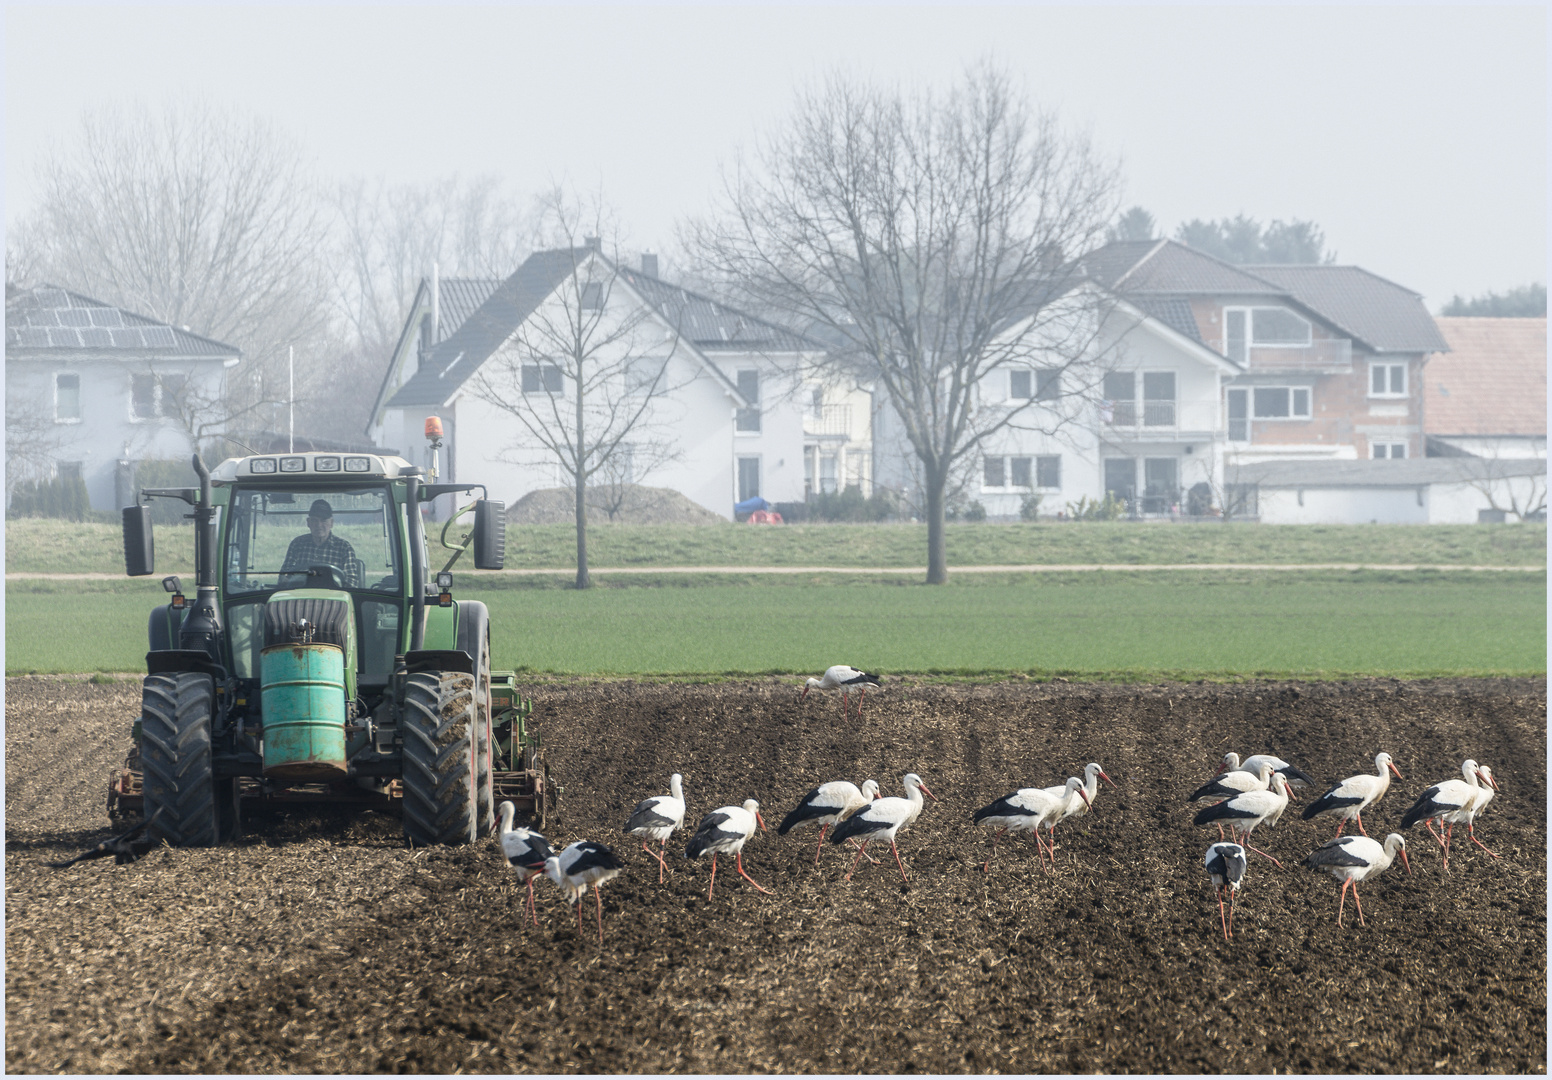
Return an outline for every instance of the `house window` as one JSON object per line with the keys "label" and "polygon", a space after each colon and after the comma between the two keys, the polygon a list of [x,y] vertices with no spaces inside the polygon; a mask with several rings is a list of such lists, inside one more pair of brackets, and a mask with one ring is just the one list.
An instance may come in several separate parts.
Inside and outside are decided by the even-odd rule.
{"label": "house window", "polygon": [[1370,363],[1370,397],[1404,397],[1407,393],[1407,365],[1403,363]]}
{"label": "house window", "polygon": [[157,384],[155,375],[151,374],[132,374],[131,398],[132,416],[136,419],[151,419],[157,417]]}
{"label": "house window", "polygon": [[821,454],[819,458],[819,490],[826,494],[834,494],[838,489],[838,468],[837,455],[832,454]]}
{"label": "house window", "polygon": [[1248,362],[1248,348],[1288,348],[1309,347],[1312,342],[1312,323],[1288,309],[1280,307],[1257,307],[1253,308],[1225,308],[1225,355],[1243,364]]}
{"label": "house window", "polygon": [[1144,458],[1144,489],[1142,503],[1142,512],[1160,514],[1171,512],[1179,500],[1178,477],[1178,459],[1172,458]]}
{"label": "house window", "polygon": [[1227,394],[1228,439],[1232,441],[1248,441],[1250,436],[1248,409],[1248,389],[1228,389]]}
{"label": "house window", "polygon": [[1143,383],[1144,408],[1143,421],[1145,426],[1174,426],[1176,422],[1176,381],[1174,372],[1145,372],[1142,377]]}
{"label": "house window", "polygon": [[1005,471],[1005,459],[1001,457],[988,457],[983,460],[983,488],[1002,488],[1006,486]]}
{"label": "house window", "polygon": [[1045,401],[1056,400],[1061,396],[1060,369],[1040,369],[1035,372],[1035,392],[1037,400]]}
{"label": "house window", "polygon": [[749,407],[737,409],[735,428],[737,432],[750,433],[758,433],[761,429],[761,420],[759,403],[759,371],[746,369],[737,371],[736,382],[740,395],[749,403]]}
{"label": "house window", "polygon": [[55,383],[55,418],[57,422],[77,422],[81,419],[80,402],[80,378],[78,374],[68,373],[57,373]]}
{"label": "house window", "polygon": [[1407,442],[1371,442],[1371,456],[1375,459],[1398,459],[1407,457]]}
{"label": "house window", "polygon": [[603,285],[599,282],[587,282],[582,284],[580,294],[580,306],[582,310],[601,310],[603,306]]}
{"label": "house window", "polygon": [[738,501],[742,502],[760,495],[760,458],[755,456],[737,458],[738,474]]}
{"label": "house window", "polygon": [[824,389],[822,385],[814,384],[809,387],[808,416],[816,420],[823,418],[824,396]]}
{"label": "house window", "polygon": [[58,478],[63,481],[72,482],[81,480],[83,476],[83,463],[79,461],[61,461],[56,463],[56,470]]}
{"label": "house window", "polygon": [[1058,454],[1050,456],[1041,456],[1035,459],[1036,463],[1036,486],[1045,489],[1059,489],[1061,485],[1061,458]]}
{"label": "house window", "polygon": [[1028,401],[1032,397],[1033,371],[1026,369],[1015,369],[1009,371],[1009,399],[1015,401]]}
{"label": "house window", "polygon": [[540,393],[555,395],[563,393],[564,380],[562,370],[555,364],[523,364],[522,369],[522,390],[523,394]]}
{"label": "house window", "polygon": [[1032,459],[1028,457],[1013,457],[1009,459],[1010,481],[1012,487],[1026,489],[1031,487],[1031,473]]}
{"label": "house window", "polygon": [[1136,495],[1136,460],[1131,458],[1110,458],[1104,460],[1104,479],[1106,496],[1116,498],[1129,503]]}
{"label": "house window", "polygon": [[[1254,419],[1307,419],[1311,416],[1310,407],[1311,393],[1308,387],[1254,387],[1252,394]],[[1231,430],[1233,425],[1234,392],[1230,392],[1231,415]],[[1232,431],[1230,437],[1234,438]]]}
{"label": "house window", "polygon": [[1009,457],[996,456],[983,458],[983,489],[1030,489],[1031,485],[1034,458],[1021,456]]}
{"label": "house window", "polygon": [[1137,426],[1135,372],[1110,372],[1103,377],[1103,389],[1102,415],[1106,423],[1116,426]]}

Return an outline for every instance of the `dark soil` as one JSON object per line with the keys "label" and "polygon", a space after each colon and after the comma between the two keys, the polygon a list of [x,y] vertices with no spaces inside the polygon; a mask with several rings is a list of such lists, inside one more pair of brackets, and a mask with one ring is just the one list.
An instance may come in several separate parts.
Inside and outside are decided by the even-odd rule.
{"label": "dark soil", "polygon": [[[102,794],[138,706],[138,686],[31,677],[6,681],[6,1066],[12,1072],[1063,1072],[1545,1072],[1546,1056],[1546,688],[1544,679],[1124,687],[1050,684],[887,685],[859,721],[840,722],[838,704],[776,681],[708,686],[544,683],[531,688],[562,801],[550,838],[611,843],[629,869],[603,889],[605,941],[598,945],[590,896],[584,934],[556,889],[542,882],[535,930],[492,839],[466,849],[405,850],[394,818],[321,812],[255,820],[239,844],[215,850],[158,850],[129,867],[99,860],[56,871],[43,866],[109,835]],[[1335,926],[1338,882],[1297,865],[1334,827],[1288,817],[1256,837],[1287,869],[1254,855],[1231,943],[1224,942],[1202,857],[1217,831],[1193,827],[1185,799],[1227,750],[1280,753],[1323,781],[1370,769],[1375,752],[1389,750],[1405,778],[1365,818],[1370,835],[1384,835],[1426,785],[1454,776],[1468,755],[1492,766],[1502,789],[1477,832],[1497,861],[1459,836],[1448,875],[1427,832],[1412,830],[1410,877],[1399,864],[1362,887],[1368,925]],[[691,816],[754,796],[771,824],[821,780],[877,778],[889,795],[915,770],[938,797],[899,841],[912,880],[904,886],[888,850],[847,884],[848,855],[828,845],[816,869],[814,831],[756,835],[743,865],[775,895],[759,895],[724,862],[708,903],[708,865],[670,854],[673,875],[659,887],[655,862],[617,831],[636,800],[665,790],[669,772],[683,772]],[[1042,871],[1027,838],[1003,845],[989,875],[980,873],[987,845],[970,812],[1016,786],[1057,783],[1099,760],[1119,788],[1103,788],[1091,816],[1059,828],[1058,870]]]}

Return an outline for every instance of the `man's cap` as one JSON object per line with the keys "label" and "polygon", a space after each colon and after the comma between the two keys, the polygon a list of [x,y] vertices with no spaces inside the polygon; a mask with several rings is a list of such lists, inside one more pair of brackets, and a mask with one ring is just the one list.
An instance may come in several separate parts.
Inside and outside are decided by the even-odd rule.
{"label": "man's cap", "polygon": [[309,511],[309,516],[320,519],[333,518],[332,508],[328,501],[322,499],[318,499],[313,502]]}

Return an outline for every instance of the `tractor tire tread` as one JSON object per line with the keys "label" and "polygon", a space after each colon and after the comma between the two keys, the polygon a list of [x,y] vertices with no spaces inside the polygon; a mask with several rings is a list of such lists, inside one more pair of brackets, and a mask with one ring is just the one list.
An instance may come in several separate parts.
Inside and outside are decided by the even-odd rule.
{"label": "tractor tire tread", "polygon": [[472,754],[476,714],[474,678],[464,672],[410,674],[406,684],[401,730],[403,737],[403,828],[411,843],[419,845],[472,843],[477,827]]}
{"label": "tractor tire tread", "polygon": [[144,812],[147,819],[155,818],[149,830],[151,836],[177,847],[211,846],[219,842],[210,725],[214,702],[214,682],[210,675],[197,673],[147,675],[142,686],[142,752]]}

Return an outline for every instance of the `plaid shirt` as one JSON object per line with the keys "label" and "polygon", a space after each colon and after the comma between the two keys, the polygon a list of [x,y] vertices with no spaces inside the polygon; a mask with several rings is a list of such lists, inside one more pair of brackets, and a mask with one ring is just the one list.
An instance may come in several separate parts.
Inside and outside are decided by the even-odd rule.
{"label": "plaid shirt", "polygon": [[292,539],[281,572],[304,572],[312,565],[331,565],[344,572],[348,580],[353,577],[355,554],[351,545],[346,541],[332,534],[321,542],[315,541],[310,532]]}

